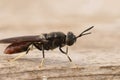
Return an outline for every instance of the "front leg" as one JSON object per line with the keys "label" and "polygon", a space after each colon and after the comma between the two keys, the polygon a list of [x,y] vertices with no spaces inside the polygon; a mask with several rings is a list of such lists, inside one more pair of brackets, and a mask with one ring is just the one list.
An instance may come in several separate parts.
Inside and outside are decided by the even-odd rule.
{"label": "front leg", "polygon": [[59,47],[59,50],[68,57],[69,61],[72,62],[72,60],[68,54],[68,47],[66,47],[66,52],[61,49],[61,47]]}

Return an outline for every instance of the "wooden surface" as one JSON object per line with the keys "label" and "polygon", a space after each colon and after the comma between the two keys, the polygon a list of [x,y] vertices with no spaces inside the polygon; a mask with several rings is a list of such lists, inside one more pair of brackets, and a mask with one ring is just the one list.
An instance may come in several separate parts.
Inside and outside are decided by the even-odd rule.
{"label": "wooden surface", "polygon": [[[45,65],[41,68],[38,67],[40,62],[41,58],[38,57],[38,55],[31,54],[24,57],[14,62],[8,62],[7,59],[12,58],[17,55],[10,56],[12,55],[1,55],[0,58],[0,80],[44,80],[43,77],[45,77],[49,80],[120,80],[120,58],[118,53],[117,55],[114,51],[114,55],[113,53],[102,52],[104,53],[98,52],[100,54],[93,53],[95,52],[90,51],[90,53],[86,52],[80,54],[80,53],[71,54],[70,56],[72,57],[73,61],[74,64],[69,63],[69,62],[65,56],[60,54],[53,54],[52,56],[50,56],[51,54],[48,54],[48,58],[46,58],[45,63]],[[53,55],[54,55],[54,57],[53,59]],[[87,55],[90,54],[92,55]]]}
{"label": "wooden surface", "polygon": [[[120,0],[64,0],[52,0],[54,1],[48,0],[0,0],[0,39],[15,37],[22,36],[35,35],[39,35],[42,33],[46,33],[59,31],[63,32],[67,34],[68,31],[72,31],[77,37],[82,31],[91,26],[95,26],[95,27],[92,31],[91,29],[92,34],[91,35],[79,38],[77,41],[69,50],[70,55],[73,61],[73,63],[77,64],[77,67],[73,65],[71,65],[66,57],[58,51],[56,51],[57,49],[53,51],[45,51],[46,56],[45,65],[42,69],[38,68],[39,65],[41,60],[42,55],[41,55],[40,51],[30,51],[30,53],[24,57],[16,61],[11,63],[7,62],[7,59],[15,57],[17,55],[5,55],[3,54],[4,50],[8,45],[0,44],[0,80],[42,80],[42,77],[46,76],[50,80],[120,80],[119,74],[120,68],[120,12]],[[82,49],[86,49],[84,50],[82,52]],[[94,49],[92,50],[87,50],[89,49]]]}

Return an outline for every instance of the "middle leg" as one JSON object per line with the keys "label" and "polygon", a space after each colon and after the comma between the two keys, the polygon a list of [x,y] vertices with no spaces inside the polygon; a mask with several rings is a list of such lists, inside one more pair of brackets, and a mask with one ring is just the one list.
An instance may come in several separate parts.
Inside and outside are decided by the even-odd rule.
{"label": "middle leg", "polygon": [[40,43],[35,43],[33,44],[38,50],[42,50],[42,53],[43,57],[40,63],[39,68],[41,68],[43,66],[45,58],[44,48],[44,44]]}
{"label": "middle leg", "polygon": [[43,66],[45,58],[44,49],[44,45],[42,45],[42,51],[43,57],[40,63],[40,67],[39,65],[40,68]]}

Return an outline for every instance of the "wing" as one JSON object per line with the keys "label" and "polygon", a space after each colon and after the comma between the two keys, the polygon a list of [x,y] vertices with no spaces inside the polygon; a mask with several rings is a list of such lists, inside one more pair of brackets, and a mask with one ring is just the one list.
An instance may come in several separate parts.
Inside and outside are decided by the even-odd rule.
{"label": "wing", "polygon": [[5,39],[1,39],[0,42],[1,43],[12,43],[25,42],[47,42],[47,41],[44,36],[45,35],[36,35],[34,36],[23,36],[10,38]]}

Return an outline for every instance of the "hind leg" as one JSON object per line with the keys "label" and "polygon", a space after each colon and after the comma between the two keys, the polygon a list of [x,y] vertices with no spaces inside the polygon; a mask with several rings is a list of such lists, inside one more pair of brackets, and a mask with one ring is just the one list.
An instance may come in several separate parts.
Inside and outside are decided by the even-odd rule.
{"label": "hind leg", "polygon": [[[12,59],[7,60],[10,62],[17,61],[15,60],[19,59],[24,56],[31,50],[33,49],[33,45],[32,44],[27,48],[26,53],[22,53],[14,58]],[[23,48],[24,48],[24,47],[23,46]],[[22,49],[22,48],[21,47],[21,49]]]}
{"label": "hind leg", "polygon": [[29,49],[25,52],[27,53],[22,53],[14,58],[12,59],[7,60],[10,62],[11,62],[15,61],[19,59],[24,56],[29,52],[30,48],[27,48]]}

